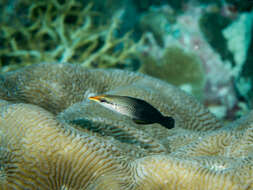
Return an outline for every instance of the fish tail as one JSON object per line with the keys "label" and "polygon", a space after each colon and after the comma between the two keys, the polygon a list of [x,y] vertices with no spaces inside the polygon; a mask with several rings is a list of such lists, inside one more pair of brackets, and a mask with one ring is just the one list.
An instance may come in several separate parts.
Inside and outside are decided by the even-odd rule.
{"label": "fish tail", "polygon": [[175,122],[175,121],[172,117],[166,116],[165,115],[160,123],[162,125],[168,129],[170,129],[174,128]]}

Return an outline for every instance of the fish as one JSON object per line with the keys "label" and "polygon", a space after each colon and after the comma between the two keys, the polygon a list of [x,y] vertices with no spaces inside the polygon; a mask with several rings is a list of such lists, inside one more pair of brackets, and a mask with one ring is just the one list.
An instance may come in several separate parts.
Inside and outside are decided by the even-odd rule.
{"label": "fish", "polygon": [[107,95],[101,95],[93,96],[89,97],[89,100],[92,100],[109,109],[120,114],[127,116],[133,120],[136,124],[150,124],[157,123],[167,128],[167,129],[171,129],[174,128],[175,122],[174,118],[169,116],[165,116],[161,114],[161,112],[157,110],[157,109],[147,102],[141,99],[136,98],[127,96],[113,95],[109,95],[105,94]]}

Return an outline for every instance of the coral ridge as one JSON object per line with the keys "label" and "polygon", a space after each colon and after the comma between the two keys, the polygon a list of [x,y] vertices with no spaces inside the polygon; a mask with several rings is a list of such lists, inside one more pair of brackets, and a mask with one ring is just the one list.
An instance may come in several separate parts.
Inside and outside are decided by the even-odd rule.
{"label": "coral ridge", "polygon": [[[47,64],[43,63],[5,74],[0,77],[0,149],[0,189],[6,190],[15,189],[43,189],[65,189],[78,190],[82,189],[95,190],[101,189],[120,190],[156,190],[160,189],[169,190],[179,189],[183,190],[194,189],[244,190],[253,189],[253,134],[252,113],[229,125],[225,125],[201,105],[191,96],[171,85],[154,78],[141,74],[117,70],[85,69],[79,66],[68,64]],[[175,117],[175,129],[168,130],[158,124],[146,125],[137,125],[127,117],[118,115],[86,99],[91,95],[102,93],[133,96],[149,102],[165,115]]]}

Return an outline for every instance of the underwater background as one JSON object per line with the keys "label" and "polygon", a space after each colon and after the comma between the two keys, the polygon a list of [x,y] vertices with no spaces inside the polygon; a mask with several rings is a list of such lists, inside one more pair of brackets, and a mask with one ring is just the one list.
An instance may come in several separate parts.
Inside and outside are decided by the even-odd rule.
{"label": "underwater background", "polygon": [[[253,190],[253,22],[253,0],[39,0],[0,0],[0,7],[0,190],[174,190]],[[133,122],[131,118],[115,113],[87,99],[92,96],[107,94],[129,96],[145,100],[165,116],[173,117],[173,126],[169,130],[157,123],[147,125]]]}

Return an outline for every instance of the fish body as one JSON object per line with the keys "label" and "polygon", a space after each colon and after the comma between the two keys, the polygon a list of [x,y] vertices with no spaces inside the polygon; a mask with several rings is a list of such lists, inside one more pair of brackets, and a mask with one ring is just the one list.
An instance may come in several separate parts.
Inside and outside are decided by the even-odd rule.
{"label": "fish body", "polygon": [[143,100],[132,97],[127,96],[111,95],[101,95],[97,96],[89,97],[89,99],[97,102],[103,106],[107,108],[123,115],[125,115],[131,118],[135,123],[140,124],[149,124],[158,123],[167,128],[170,129],[174,127],[174,119],[171,117],[164,116],[155,108],[150,104]]}

